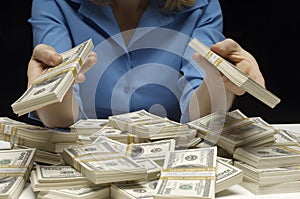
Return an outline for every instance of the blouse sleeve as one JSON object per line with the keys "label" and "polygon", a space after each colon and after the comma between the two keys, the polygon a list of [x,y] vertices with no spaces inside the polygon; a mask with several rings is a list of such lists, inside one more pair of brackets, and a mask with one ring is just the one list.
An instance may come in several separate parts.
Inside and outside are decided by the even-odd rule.
{"label": "blouse sleeve", "polygon": [[[34,47],[39,44],[43,43],[51,46],[59,53],[61,53],[72,48],[73,47],[72,40],[65,18],[63,13],[64,12],[69,12],[65,9],[71,9],[68,11],[72,12],[71,7],[65,7],[63,12],[62,9],[57,3],[56,1],[52,0],[32,0],[31,16],[28,20],[32,27],[33,41],[33,45]],[[73,87],[75,95],[77,96],[80,111],[78,119],[83,119],[87,117],[83,111],[82,101],[80,97],[79,90],[79,85],[74,85]],[[29,113],[28,117],[35,120],[39,120],[38,116],[33,112]]]}
{"label": "blouse sleeve", "polygon": [[[189,116],[188,106],[191,96],[195,89],[197,89],[203,81],[205,76],[205,72],[197,62],[193,60],[192,56],[195,51],[189,47],[187,47],[184,53],[182,64],[181,72],[183,75],[178,81],[178,86],[182,93],[180,100],[180,104],[181,110],[182,115],[180,120],[183,124],[190,121]],[[203,42],[205,45],[210,46],[215,43],[224,39],[224,35],[222,34],[223,28],[223,20],[221,8],[219,2],[216,0],[210,0],[205,7],[200,8],[198,9],[203,9],[202,14],[199,18],[198,22],[192,34],[191,38],[196,38]],[[193,11],[196,12],[197,10]]]}

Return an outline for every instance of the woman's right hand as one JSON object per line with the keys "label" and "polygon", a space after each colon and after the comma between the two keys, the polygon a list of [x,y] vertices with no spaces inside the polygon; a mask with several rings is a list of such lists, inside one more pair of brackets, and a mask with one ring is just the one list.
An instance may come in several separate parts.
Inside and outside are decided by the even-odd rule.
{"label": "woman's right hand", "polygon": [[[34,49],[30,60],[28,66],[27,74],[28,78],[28,83],[27,87],[30,87],[37,77],[48,67],[54,67],[58,65],[62,62],[62,56],[58,53],[56,52],[54,48],[48,45],[44,44],[38,44]],[[75,79],[75,83],[80,83],[84,81],[85,81],[85,77],[84,73],[88,71],[97,61],[97,54],[94,52],[90,52],[87,58],[80,71],[77,75]]]}
{"label": "woman's right hand", "polygon": [[62,61],[62,56],[58,53],[55,50],[55,49],[48,45],[44,44],[38,44],[34,49],[30,60],[28,64],[27,74],[28,80],[27,88],[28,87],[30,87],[37,77],[48,67],[53,67],[59,65]]}

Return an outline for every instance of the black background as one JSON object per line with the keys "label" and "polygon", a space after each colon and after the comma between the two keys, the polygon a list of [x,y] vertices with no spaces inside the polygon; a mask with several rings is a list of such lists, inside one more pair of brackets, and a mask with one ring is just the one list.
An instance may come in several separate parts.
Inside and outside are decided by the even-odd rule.
{"label": "black background", "polygon": [[[270,124],[279,123],[300,123],[300,110],[299,103],[300,99],[298,85],[299,87],[300,66],[298,49],[300,48],[299,41],[299,34],[296,30],[300,24],[300,20],[298,8],[295,1],[291,1],[287,4],[281,1],[270,1],[267,3],[263,1],[231,0],[221,0],[220,2],[223,9],[224,19],[224,32],[225,36],[232,38],[253,55],[259,64],[266,81],[266,85],[268,89],[281,98],[282,101],[273,109],[264,104],[248,94],[237,97],[232,109],[238,108],[249,117],[256,116],[260,117]],[[28,61],[31,55],[32,47],[32,38],[30,25],[27,21],[30,16],[31,6],[31,0],[23,0],[21,1],[7,1],[1,12],[1,28],[0,32],[1,46],[1,74],[0,83],[1,87],[0,104],[0,117],[6,117],[30,123],[37,123],[28,119],[27,115],[19,117],[12,112],[11,105],[18,98],[23,94],[26,88],[27,80],[26,74]]]}

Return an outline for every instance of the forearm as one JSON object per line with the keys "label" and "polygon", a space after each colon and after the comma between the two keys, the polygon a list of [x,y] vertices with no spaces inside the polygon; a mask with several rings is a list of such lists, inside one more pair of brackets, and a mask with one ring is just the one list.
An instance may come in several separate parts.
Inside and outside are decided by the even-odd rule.
{"label": "forearm", "polygon": [[233,102],[235,96],[232,92],[225,88],[225,87],[221,79],[222,78],[215,79],[213,80],[209,78],[205,78],[201,85],[195,90],[191,97],[189,104],[189,116],[191,121],[199,118],[214,112],[220,111],[221,112],[227,111],[231,106]]}
{"label": "forearm", "polygon": [[37,114],[45,126],[52,128],[59,127],[64,128],[68,127],[76,121],[78,117],[79,113],[79,109],[76,97],[73,92],[73,88],[70,88],[68,92],[66,94],[62,102],[52,104],[44,107],[36,111]]}

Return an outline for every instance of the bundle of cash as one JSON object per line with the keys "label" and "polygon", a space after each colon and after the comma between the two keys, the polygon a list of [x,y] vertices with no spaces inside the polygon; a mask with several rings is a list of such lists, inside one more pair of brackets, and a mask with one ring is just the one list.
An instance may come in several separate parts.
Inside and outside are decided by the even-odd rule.
{"label": "bundle of cash", "polygon": [[208,147],[206,148],[192,149],[169,151],[171,152],[166,153],[166,157],[160,177],[154,193],[154,198],[203,198],[207,199],[211,198],[215,198],[216,169],[217,147]]}
{"label": "bundle of cash", "polygon": [[121,183],[113,183],[111,186],[111,198],[114,199],[121,199],[119,198],[126,199],[139,199],[143,198],[148,199],[152,199],[153,197],[154,192],[157,185],[158,180],[155,180],[151,181],[146,181],[133,183],[129,184]]}
{"label": "bundle of cash", "polygon": [[12,138],[12,131],[14,130],[10,129],[13,127],[20,126],[26,126],[29,124],[15,120],[12,119],[8,117],[0,117],[0,140],[2,140],[10,142]]}
{"label": "bundle of cash", "polygon": [[247,147],[262,146],[267,144],[274,143],[275,138],[274,135],[275,129],[270,126],[265,125],[260,123],[254,123],[250,118],[246,118],[236,111],[234,112],[223,113],[219,112],[215,112],[204,117],[195,120],[188,123],[189,126],[198,130],[199,136],[208,141],[221,147],[225,150],[232,155],[237,147]]}
{"label": "bundle of cash", "polygon": [[298,146],[268,146],[270,147],[266,147],[244,148],[237,148],[233,154],[233,158],[240,161],[250,165],[258,169],[278,167],[289,166],[299,165],[300,163],[300,147]]}
{"label": "bundle of cash", "polygon": [[64,166],[54,166],[36,165],[36,169],[32,171],[30,177],[31,186],[34,192],[41,191],[45,191],[61,189],[66,189],[72,187],[72,188],[91,187],[95,187],[95,184],[93,183],[89,180],[82,174],[72,167],[68,165]]}
{"label": "bundle of cash", "polygon": [[23,189],[33,167],[34,162],[35,158],[35,154],[36,150],[33,148],[28,149],[6,150],[0,151],[0,165],[1,163],[0,170],[0,198],[7,199],[11,198],[13,199],[17,199],[20,195]]}
{"label": "bundle of cash", "polygon": [[243,170],[244,178],[249,181],[256,183],[260,186],[268,186],[281,183],[292,181],[296,181],[300,180],[300,170],[299,165],[295,166],[275,167],[262,169],[258,169],[243,162],[239,161],[234,161],[234,166]]}
{"label": "bundle of cash", "polygon": [[[243,187],[251,192],[256,195],[271,194],[280,194],[296,192],[300,192],[300,181],[290,181],[282,183],[274,184],[266,186],[261,186],[257,183],[250,181],[246,179],[242,179],[244,180],[239,184]],[[283,197],[287,198],[284,194]]]}
{"label": "bundle of cash", "polygon": [[240,70],[232,64],[218,55],[212,51],[206,46],[196,38],[194,38],[190,41],[189,46],[195,50],[210,63],[211,66],[217,69],[236,85],[242,88],[250,94],[257,98],[259,100],[267,105],[273,109],[280,101],[280,99],[272,93],[263,87],[246,74]]}
{"label": "bundle of cash", "polygon": [[243,178],[243,170],[237,167],[232,165],[223,159],[224,158],[217,157],[216,172],[216,186],[215,193],[217,193],[241,182],[242,182]]}
{"label": "bundle of cash", "polygon": [[23,177],[19,176],[15,176],[11,177],[0,177],[0,199],[16,199],[20,196],[23,189],[25,185],[25,181]]}
{"label": "bundle of cash", "polygon": [[37,198],[42,199],[90,199],[108,199],[110,195],[110,188],[109,186],[105,186],[103,187],[95,187],[91,188],[89,187],[83,188],[85,187],[78,188],[74,188],[60,189],[56,190],[42,191],[37,194]]}
{"label": "bundle of cash", "polygon": [[62,156],[66,163],[72,166],[84,175],[95,184],[103,184],[107,183],[124,181],[137,180],[145,180],[147,176],[147,173],[145,168],[137,163],[129,157],[123,155],[116,150],[107,142],[103,142],[99,143],[79,146],[75,146],[69,147],[64,149]]}
{"label": "bundle of cash", "polygon": [[108,119],[81,119],[79,120],[70,126],[69,127],[71,132],[74,133],[78,134],[80,136],[89,136],[97,131],[101,129],[108,124]]}
{"label": "bundle of cash", "polygon": [[64,148],[73,145],[78,145],[78,136],[77,134],[61,131],[55,129],[51,129],[44,127],[36,126],[32,125],[28,125],[26,126],[18,126],[11,128],[13,129],[12,133],[13,133],[10,141],[13,144],[21,145],[38,149],[44,151],[51,152],[55,153],[62,152]]}
{"label": "bundle of cash", "polygon": [[276,146],[283,146],[294,145],[294,146],[299,144],[288,132],[282,129],[275,129],[274,135],[275,139],[273,144],[272,142],[271,145]]}
{"label": "bundle of cash", "polygon": [[162,168],[162,167],[153,160],[151,159],[136,159],[135,162],[142,166],[146,169],[147,175],[146,179],[147,181],[154,180],[158,179],[160,175]]}
{"label": "bundle of cash", "polygon": [[49,67],[43,71],[43,72],[35,81],[25,92],[21,97],[14,102],[11,106],[14,112],[20,116],[43,107],[57,102],[61,102],[66,93],[72,85],[75,77],[80,70],[88,55],[94,46],[91,39],[90,39],[65,52],[61,53],[63,60],[61,64],[55,67]]}
{"label": "bundle of cash", "polygon": [[135,143],[139,143],[139,137],[126,131],[121,130],[108,126],[104,126],[103,128],[97,131],[90,136],[89,135],[89,139],[93,141],[97,139],[100,136],[104,136],[122,143],[127,144]]}
{"label": "bundle of cash", "polygon": [[128,129],[131,129],[133,134],[135,134],[139,137],[141,138],[145,138],[152,141],[153,140],[166,139],[170,139],[178,137],[186,136],[190,136],[192,129],[188,125],[179,123],[174,121],[172,121],[166,118],[165,118],[160,121],[152,122],[148,122],[136,124],[128,124]]}
{"label": "bundle of cash", "polygon": [[0,151],[0,161],[1,165],[0,170],[0,177],[15,176],[21,176],[26,180],[27,180],[33,167],[34,162],[35,158],[36,150],[35,148],[30,148],[28,149],[18,149],[4,150]]}
{"label": "bundle of cash", "polygon": [[[40,164],[38,163],[45,165],[63,165],[65,164],[60,154],[61,153],[56,153],[44,151],[42,150],[36,149],[35,162],[35,163]],[[13,149],[26,149],[31,148],[26,146],[16,144],[13,147]]]}
{"label": "bundle of cash", "polygon": [[151,123],[155,123],[166,120],[164,119],[166,118],[160,117],[158,116],[150,113],[145,110],[142,109],[142,110],[135,111],[133,112],[116,115],[113,116],[109,116],[109,120],[108,124],[113,127],[124,131],[129,131],[127,132],[133,133],[134,130],[132,128],[133,126],[141,124]]}
{"label": "bundle of cash", "polygon": [[162,166],[162,165],[164,161],[166,152],[175,150],[175,143],[176,143],[174,139],[161,140],[152,142],[145,143],[129,144],[124,144],[120,142],[111,139],[103,136],[99,136],[93,143],[93,144],[104,143],[106,142],[120,153],[129,157],[133,159],[134,160],[142,160],[151,159],[157,163],[157,164]]}

